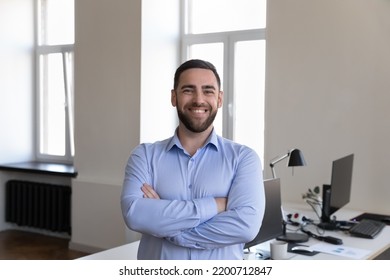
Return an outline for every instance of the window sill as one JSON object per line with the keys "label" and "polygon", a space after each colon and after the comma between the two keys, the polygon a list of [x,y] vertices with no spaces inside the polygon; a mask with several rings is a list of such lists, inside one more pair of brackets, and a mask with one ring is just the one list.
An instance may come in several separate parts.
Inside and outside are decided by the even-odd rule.
{"label": "window sill", "polygon": [[76,177],[78,174],[73,165],[67,164],[53,163],[49,163],[30,161],[32,162],[25,162],[5,164],[0,164],[0,170],[17,171],[21,172],[34,173],[42,174],[53,175],[68,177]]}

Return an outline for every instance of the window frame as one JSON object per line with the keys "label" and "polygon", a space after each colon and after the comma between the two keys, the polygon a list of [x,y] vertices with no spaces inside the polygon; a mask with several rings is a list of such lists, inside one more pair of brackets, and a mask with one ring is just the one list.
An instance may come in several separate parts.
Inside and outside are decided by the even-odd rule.
{"label": "window frame", "polygon": [[[222,43],[224,47],[223,56],[223,64],[224,69],[218,69],[223,72],[224,105],[222,107],[222,136],[226,138],[234,141],[235,135],[235,118],[236,114],[235,109],[234,77],[235,67],[235,44],[240,41],[263,40],[266,47],[266,28],[268,27],[243,30],[204,33],[194,34],[190,32],[190,19],[188,19],[190,6],[188,1],[182,1],[180,9],[181,55],[181,62],[183,62],[190,58],[189,51],[191,45],[217,43]],[[264,132],[263,130],[263,145],[258,152],[264,162],[264,151],[265,147]],[[263,126],[265,129],[265,108],[263,108]],[[264,89],[264,98],[265,100],[265,86]],[[266,72],[265,65],[264,68]]]}
{"label": "window frame", "polygon": [[[40,0],[34,0],[34,6],[35,21],[34,25],[35,47],[34,61],[35,67],[34,71],[35,83],[35,106],[34,120],[35,118],[34,152],[35,160],[43,162],[49,162],[69,164],[73,164],[74,156],[74,44],[67,44],[51,45],[43,44],[39,29],[42,28],[40,22]],[[49,55],[52,54],[59,54],[62,56],[64,80],[64,89],[66,101],[65,110],[65,155],[54,155],[41,152],[41,144],[43,140],[42,133],[43,127],[41,126],[42,120],[42,113],[41,86],[41,73],[40,57],[43,55]],[[66,62],[70,59],[70,63]]]}
{"label": "window frame", "polygon": [[222,107],[223,113],[223,136],[229,139],[234,139],[234,114],[235,110],[234,93],[234,75],[235,65],[234,67],[235,55],[234,48],[236,43],[241,41],[260,40],[265,40],[265,29],[253,29],[251,30],[247,30],[226,32],[195,34],[183,34],[181,50],[182,56],[182,61],[188,60],[189,54],[189,49],[191,45],[198,44],[223,43],[224,47],[224,63],[223,76],[225,77],[223,81],[224,99],[224,106]]}

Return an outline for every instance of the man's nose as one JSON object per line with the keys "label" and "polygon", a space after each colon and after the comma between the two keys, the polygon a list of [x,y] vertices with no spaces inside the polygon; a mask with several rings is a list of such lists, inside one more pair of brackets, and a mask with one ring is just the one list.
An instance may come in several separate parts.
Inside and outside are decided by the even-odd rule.
{"label": "man's nose", "polygon": [[199,103],[197,104],[203,103],[204,97],[203,91],[201,90],[196,90],[194,93],[193,98],[193,102]]}

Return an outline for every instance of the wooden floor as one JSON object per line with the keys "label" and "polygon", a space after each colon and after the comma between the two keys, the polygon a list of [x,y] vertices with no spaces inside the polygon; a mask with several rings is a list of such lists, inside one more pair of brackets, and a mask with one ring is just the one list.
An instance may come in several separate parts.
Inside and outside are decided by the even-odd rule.
{"label": "wooden floor", "polygon": [[70,260],[82,257],[88,254],[68,249],[69,240],[64,238],[55,237],[34,233],[16,230],[0,231],[0,260]]}

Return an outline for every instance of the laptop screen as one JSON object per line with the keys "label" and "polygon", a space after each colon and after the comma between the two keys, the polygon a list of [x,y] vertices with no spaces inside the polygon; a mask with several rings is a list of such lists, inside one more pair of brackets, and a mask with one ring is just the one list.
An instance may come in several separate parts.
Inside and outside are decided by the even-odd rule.
{"label": "laptop screen", "polygon": [[275,238],[283,234],[282,215],[281,203],[281,199],[280,178],[270,179],[264,180],[265,200],[266,200],[265,211],[262,224],[258,234],[253,240],[245,244],[244,249],[251,247],[264,242]]}

